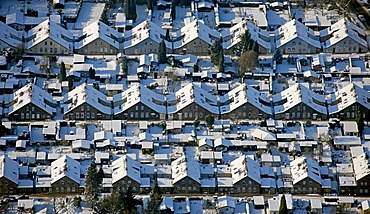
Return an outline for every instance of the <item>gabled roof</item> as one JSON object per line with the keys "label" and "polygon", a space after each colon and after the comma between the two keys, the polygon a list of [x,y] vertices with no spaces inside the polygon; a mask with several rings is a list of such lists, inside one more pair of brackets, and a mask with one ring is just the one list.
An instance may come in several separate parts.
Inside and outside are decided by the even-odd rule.
{"label": "gabled roof", "polygon": [[113,184],[118,181],[127,176],[135,181],[140,184],[140,163],[131,158],[130,156],[124,155],[124,156],[112,162],[112,182]]}
{"label": "gabled roof", "polygon": [[28,84],[17,91],[8,97],[8,101],[7,102],[9,103],[14,101],[14,105],[13,103],[8,109],[8,113],[11,114],[23,107],[31,103],[43,110],[47,112],[48,114],[52,115],[57,110],[53,107],[49,106],[49,104],[48,103],[57,105],[56,104],[56,103],[51,95],[37,86],[33,84]]}
{"label": "gabled roof", "polygon": [[110,45],[118,49],[119,49],[119,42],[115,40],[118,39],[120,36],[119,32],[102,22],[98,20],[97,20],[88,25],[81,30],[79,37],[85,36],[83,37],[85,38],[80,41],[75,43],[75,49],[79,49],[91,43],[97,39],[101,39],[106,42]]}
{"label": "gabled roof", "polygon": [[370,167],[369,155],[363,151],[362,154],[352,158],[354,170],[354,174],[356,181],[357,181],[369,175],[370,175],[370,170],[369,165]]}
{"label": "gabled roof", "polygon": [[198,145],[199,147],[206,146],[206,145],[212,147],[213,147],[213,141],[211,139],[207,138],[203,138],[199,140]]}
{"label": "gabled roof", "polygon": [[51,163],[51,176],[52,180],[51,183],[55,183],[56,182],[60,179],[66,176],[67,177],[79,184],[80,184],[80,174],[81,166],[79,162],[73,159],[69,156],[68,155],[64,155]]}
{"label": "gabled roof", "polygon": [[241,41],[241,36],[248,31],[252,40],[257,42],[258,44],[267,49],[271,49],[271,45],[270,41],[266,41],[261,37],[264,37],[269,40],[270,38],[269,32],[265,30],[263,30],[249,21],[243,20],[243,21],[238,23],[230,28],[229,28],[221,33],[223,39],[223,43],[222,44],[224,49],[227,49],[232,47],[237,44]]}
{"label": "gabled roof", "polygon": [[260,169],[259,164],[255,161],[250,158],[245,156],[246,155],[242,155],[230,163],[230,167],[232,171],[233,184],[235,184],[241,180],[247,177],[248,177],[253,180],[259,184],[261,184]]}
{"label": "gabled roof", "polygon": [[177,104],[170,106],[167,107],[168,113],[172,114],[177,112],[194,102],[205,109],[214,114],[219,114],[219,110],[217,104],[217,99],[214,95],[210,94],[206,91],[198,86],[192,83],[189,83],[189,84],[179,90],[174,94],[167,96],[167,99],[168,103],[175,102]]}
{"label": "gabled roof", "polygon": [[229,196],[225,195],[226,196],[222,196],[218,198],[217,205],[218,208],[228,207],[235,208],[235,201],[236,201],[234,197]]}
{"label": "gabled roof", "polygon": [[303,103],[318,112],[322,114],[327,114],[327,110],[325,104],[325,96],[318,94],[307,88],[304,84],[298,83],[277,94],[273,95],[273,103],[284,101],[284,103],[279,105],[274,105],[274,109],[277,114],[285,112],[297,105]]}
{"label": "gabled roof", "polygon": [[[86,103],[91,106],[102,112],[102,113],[110,115],[111,113],[110,103],[105,95],[91,86],[84,83],[66,94],[64,98],[64,104],[63,106],[65,115],[82,104]],[[106,103],[106,105],[103,104]]]}
{"label": "gabled roof", "polygon": [[164,105],[164,95],[156,93],[145,86],[143,85],[134,85],[129,88],[123,92],[119,94],[114,95],[113,98],[114,108],[113,110],[114,114],[118,114],[123,112],[134,106],[139,103],[141,103],[159,113],[165,113],[166,109]]}
{"label": "gabled roof", "polygon": [[320,31],[320,35],[321,37],[325,37],[329,35],[332,35],[329,39],[324,42],[323,41],[324,48],[329,48],[329,47],[334,45],[342,40],[346,38],[350,38],[361,45],[365,47],[369,47],[367,45],[366,36],[365,31],[354,24],[346,18],[343,18],[326,29]]}
{"label": "gabled roof", "polygon": [[221,106],[220,108],[221,114],[229,113],[243,105],[247,103],[249,103],[267,114],[272,114],[272,110],[270,106],[266,106],[260,102],[262,101],[266,103],[270,103],[270,101],[268,97],[264,94],[260,92],[252,87],[248,87],[246,83],[242,84],[230,91],[226,94],[220,97],[220,101],[221,103],[225,103],[227,104]]}
{"label": "gabled roof", "polygon": [[370,93],[365,90],[354,83],[350,83],[329,96],[328,104],[328,108],[329,114],[332,114],[337,113],[350,106],[356,103],[357,103],[370,110]]}
{"label": "gabled roof", "polygon": [[276,139],[276,135],[273,133],[269,132],[269,131],[258,128],[254,130],[251,135],[252,136],[255,138],[257,138],[264,141],[275,141]]}
{"label": "gabled roof", "polygon": [[0,40],[5,43],[13,47],[17,47],[17,45],[22,44],[22,32],[17,31],[13,28],[6,24],[0,21],[0,28],[2,29],[0,32]]}
{"label": "gabled roof", "polygon": [[1,155],[0,158],[0,178],[2,178],[4,177],[13,182],[18,185],[19,171],[18,169],[19,167],[18,163],[10,158],[6,155]]}
{"label": "gabled roof", "polygon": [[179,181],[188,176],[189,177],[195,181],[200,184],[200,169],[199,164],[197,161],[191,160],[187,160],[185,156],[182,156],[171,163],[172,172],[173,184],[177,183]]}
{"label": "gabled roof", "polygon": [[315,161],[309,158],[305,157],[299,157],[290,163],[291,168],[291,172],[293,181],[293,185],[301,181],[306,178],[310,178],[315,181],[321,185],[322,183],[319,164]]}
{"label": "gabled roof", "polygon": [[63,38],[67,38],[71,40],[73,39],[73,34],[59,25],[47,19],[26,33],[26,38],[32,38],[30,41],[25,44],[26,49],[32,48],[34,46],[42,42],[46,39],[49,38],[67,49],[71,50],[73,49],[72,45],[72,41],[71,43]]}
{"label": "gabled roof", "polygon": [[155,42],[159,44],[163,39],[165,43],[167,48],[171,48],[171,43],[165,40],[164,40],[166,33],[166,31],[162,29],[162,28],[151,21],[149,20],[145,20],[132,29],[133,30],[126,31],[124,37],[125,37],[124,48],[129,48],[134,46],[149,38],[153,40]]}
{"label": "gabled roof", "polygon": [[194,20],[194,21],[186,25],[176,32],[176,37],[181,40],[179,40],[174,42],[173,44],[173,48],[175,49],[180,48],[198,38],[202,40],[210,45],[213,45],[215,39],[219,39],[221,34],[217,31],[212,29],[206,25],[205,25],[203,21],[199,20]]}
{"label": "gabled roof", "polygon": [[315,37],[314,31],[306,26],[300,22],[294,19],[286,23],[282,26],[275,30],[274,35],[275,33],[275,37],[280,36],[282,37],[276,40],[276,47],[279,47],[278,48],[295,39],[298,38],[307,43],[317,48],[321,48],[321,44],[318,40],[314,39]]}

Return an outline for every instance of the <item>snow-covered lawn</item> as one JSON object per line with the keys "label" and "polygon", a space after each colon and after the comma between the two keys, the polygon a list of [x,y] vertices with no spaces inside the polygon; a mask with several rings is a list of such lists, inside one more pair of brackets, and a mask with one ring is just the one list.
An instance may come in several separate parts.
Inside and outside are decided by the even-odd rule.
{"label": "snow-covered lawn", "polygon": [[86,26],[99,19],[100,18],[105,6],[105,3],[97,3],[83,2],[81,9],[78,15],[77,20],[74,26],[75,29],[81,29],[85,26]]}

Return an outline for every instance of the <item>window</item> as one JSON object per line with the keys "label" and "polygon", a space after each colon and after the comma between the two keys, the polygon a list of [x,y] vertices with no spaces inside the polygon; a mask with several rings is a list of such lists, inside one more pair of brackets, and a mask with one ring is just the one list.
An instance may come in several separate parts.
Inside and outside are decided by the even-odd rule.
{"label": "window", "polygon": [[139,117],[139,113],[137,112],[135,112],[135,118],[138,118]]}
{"label": "window", "polygon": [[198,106],[195,105],[194,109],[197,110],[198,110]]}
{"label": "window", "polygon": [[82,104],[81,109],[81,111],[84,111],[84,106]]}
{"label": "window", "polygon": [[144,106],[141,106],[141,110],[144,110]]}
{"label": "window", "polygon": [[50,41],[50,45],[52,45],[52,41]]}
{"label": "window", "polygon": [[135,106],[135,110],[138,111],[139,110],[138,106]]}
{"label": "window", "polygon": [[193,114],[192,116],[192,112],[189,112],[189,118],[192,118]]}
{"label": "window", "polygon": [[90,106],[87,106],[86,109],[88,111],[90,111]]}
{"label": "window", "polygon": [[145,116],[144,112],[141,112],[140,117],[143,118],[144,118],[144,114]]}
{"label": "window", "polygon": [[81,112],[80,116],[82,120],[83,118],[84,120],[84,112]]}
{"label": "window", "polygon": [[184,118],[187,118],[188,117],[188,113],[186,111],[184,114]]}
{"label": "window", "polygon": [[32,111],[35,111],[35,107],[32,107]]}
{"label": "window", "polygon": [[47,41],[45,41],[45,45],[47,45]]}
{"label": "window", "polygon": [[90,117],[90,113],[88,111],[86,114],[86,118],[89,119]]}
{"label": "window", "polygon": [[93,111],[91,114],[91,118],[94,119],[95,117],[95,113]]}
{"label": "window", "polygon": [[80,117],[79,112],[76,112],[76,116],[75,114],[76,119],[79,119]]}

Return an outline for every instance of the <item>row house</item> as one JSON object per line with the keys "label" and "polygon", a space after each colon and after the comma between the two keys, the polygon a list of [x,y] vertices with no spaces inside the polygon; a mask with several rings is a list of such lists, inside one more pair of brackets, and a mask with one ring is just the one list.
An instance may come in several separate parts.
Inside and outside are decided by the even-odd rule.
{"label": "row house", "polygon": [[1,155],[0,158],[0,195],[6,195],[15,194],[17,190],[19,174],[19,166],[17,162],[11,159],[6,155]]}
{"label": "row house", "polygon": [[3,22],[0,21],[0,29],[1,27],[2,31],[0,31],[0,51],[2,51],[8,48],[16,48],[20,45],[22,45],[22,33],[16,30]]}
{"label": "row house", "polygon": [[361,112],[363,114],[363,118],[367,118],[369,114],[370,106],[370,94],[364,89],[360,87],[354,83],[351,83],[341,88],[337,91],[330,95],[327,101],[328,103],[328,112],[330,117],[334,117],[342,119],[351,120],[355,120],[357,112]]}
{"label": "row house", "polygon": [[319,53],[321,50],[321,45],[319,40],[314,31],[306,26],[300,22],[294,19],[286,23],[274,31],[276,46],[283,54],[310,54]]}
{"label": "row house", "polygon": [[315,161],[309,158],[304,157],[300,157],[293,160],[290,164],[291,175],[293,188],[291,191],[292,193],[305,194],[309,193],[310,194],[314,193],[319,195],[322,191],[323,180],[321,177],[319,164]]}
{"label": "row house", "polygon": [[176,32],[176,36],[173,42],[173,52],[176,54],[184,54],[205,55],[209,55],[210,51],[210,47],[215,43],[213,42],[220,39],[220,33],[204,24],[204,22],[200,20],[194,20]]}
{"label": "row house", "polygon": [[189,160],[184,156],[183,156],[171,162],[172,173],[173,185],[174,193],[199,193],[201,189],[200,174],[199,162],[193,160]]}
{"label": "row house", "polygon": [[244,118],[253,119],[259,119],[270,118],[272,115],[272,110],[270,100],[268,97],[252,87],[248,86],[245,84],[241,84],[241,85],[230,91],[226,94],[220,97],[220,109],[221,119],[227,119],[231,118],[240,119]]}
{"label": "row house", "polygon": [[194,120],[197,118],[202,120],[208,115],[214,115],[218,116],[219,114],[218,102],[216,97],[193,83],[190,83],[173,94],[168,96],[167,97],[167,108],[168,118],[171,120]]}
{"label": "row house", "polygon": [[253,194],[260,193],[261,189],[261,182],[260,167],[258,163],[250,158],[242,155],[230,163],[232,183],[233,186],[232,193],[238,194],[241,193],[246,193]]}
{"label": "row house", "polygon": [[365,31],[351,22],[347,18],[343,18],[329,27],[320,31],[320,39],[322,43],[323,51],[327,53],[365,53],[369,51],[368,47]]}
{"label": "row house", "polygon": [[238,46],[241,41],[241,36],[246,33],[249,33],[250,39],[258,44],[258,49],[259,53],[264,54],[271,52],[271,44],[269,32],[258,27],[249,21],[243,20],[235,25],[221,32],[222,38],[222,44],[225,54],[236,54],[241,51]]}
{"label": "row house", "polygon": [[58,55],[69,54],[73,53],[73,35],[71,32],[50,20],[47,19],[35,27],[28,31],[25,35],[25,42],[24,46],[25,46],[26,53],[33,54],[46,54],[51,55],[49,54]]}
{"label": "row house", "polygon": [[124,53],[127,55],[137,55],[146,54],[157,53],[159,45],[164,40],[166,48],[168,54],[172,48],[172,44],[165,39],[166,35],[166,31],[159,26],[149,20],[146,20],[135,27],[131,30],[125,32],[123,45],[124,47]]}
{"label": "row house", "polygon": [[91,86],[84,83],[66,94],[63,101],[62,108],[64,115],[64,119],[75,120],[88,120],[111,119],[112,110],[111,107],[111,102],[107,100],[107,96],[102,93]]}
{"label": "row house", "polygon": [[302,119],[323,120],[327,119],[327,114],[326,101],[324,96],[317,94],[305,86],[304,84],[297,83],[285,90],[280,93],[273,95],[272,99],[273,99],[275,118],[278,119]]}
{"label": "row house", "polygon": [[76,160],[67,155],[64,155],[51,163],[51,183],[50,181],[52,192],[58,194],[76,194],[80,193],[83,188],[81,186],[81,167],[80,163]]}
{"label": "row house", "polygon": [[43,120],[52,119],[56,114],[56,109],[57,103],[53,99],[51,95],[37,86],[33,84],[27,84],[27,85],[18,90],[14,93],[10,95],[5,98],[4,113],[10,120],[19,120],[23,121],[32,120]]}
{"label": "row house", "polygon": [[117,31],[100,21],[96,21],[86,26],[78,32],[74,33],[66,29],[49,19],[47,19],[35,27],[28,31],[25,35],[25,48],[27,53],[34,54],[46,54],[59,55],[76,53],[85,54],[116,55],[119,51],[119,45],[122,41],[121,36]]}
{"label": "row house", "polygon": [[133,120],[161,120],[165,118],[166,111],[165,100],[164,95],[156,93],[153,91],[142,85],[135,85],[121,93],[113,96],[113,110],[114,118],[124,120],[128,119]]}
{"label": "row house", "polygon": [[[114,190],[125,189],[130,186],[133,192],[139,193],[140,192],[150,192],[150,178],[142,178],[140,170],[141,170],[141,164],[128,155],[125,155],[112,162],[112,178],[111,183]],[[149,185],[149,187],[147,186],[145,185]]]}
{"label": "row house", "polygon": [[74,43],[75,53],[81,54],[109,55],[114,55],[120,52],[119,51],[120,33],[104,23],[100,21],[95,21],[82,29],[79,33]]}
{"label": "row house", "polygon": [[364,151],[363,147],[358,147],[361,148],[358,153],[361,153],[359,154],[355,154],[355,153],[351,151],[352,153],[352,158],[353,166],[354,176],[356,183],[356,190],[358,195],[368,195],[370,191],[370,170],[369,168],[370,164],[369,157],[368,153]]}

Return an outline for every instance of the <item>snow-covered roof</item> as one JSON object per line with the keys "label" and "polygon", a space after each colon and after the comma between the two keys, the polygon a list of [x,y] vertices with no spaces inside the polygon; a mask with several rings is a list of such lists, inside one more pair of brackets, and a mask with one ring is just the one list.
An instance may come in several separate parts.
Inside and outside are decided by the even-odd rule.
{"label": "snow-covered roof", "polygon": [[65,176],[78,183],[80,183],[80,176],[81,166],[79,162],[73,159],[69,156],[68,155],[64,155],[51,163],[51,175],[52,179],[51,183],[54,183]]}
{"label": "snow-covered roof", "polygon": [[[59,25],[53,22],[48,19],[44,21],[26,33],[26,38],[31,39],[30,41],[26,42],[25,46],[27,50],[28,49],[42,42],[46,39],[49,38],[69,50],[73,50],[72,44],[73,36],[73,34]],[[67,41],[68,38],[71,41]]]}
{"label": "snow-covered roof", "polygon": [[319,164],[315,161],[307,157],[299,157],[290,163],[291,169],[290,167],[293,181],[293,185],[301,181],[306,178],[310,178],[315,181],[321,185],[322,183]]}
{"label": "snow-covered roof", "polygon": [[273,103],[285,101],[280,105],[274,105],[274,109],[277,114],[285,112],[297,105],[303,103],[318,112],[323,114],[327,114],[327,110],[325,104],[325,97],[312,91],[303,84],[298,83],[277,94],[273,95]]}
{"label": "snow-covered roof", "polygon": [[247,177],[248,177],[256,182],[260,184],[261,183],[260,170],[259,164],[255,161],[250,158],[245,156],[246,155],[242,155],[230,163],[230,167],[232,171],[233,184],[235,184],[241,180]]}
{"label": "snow-covered roof", "polygon": [[276,140],[276,136],[275,134],[263,129],[259,128],[258,128],[254,130],[251,134],[252,137],[265,141],[274,141]]}
{"label": "snow-covered roof", "polygon": [[142,85],[133,85],[122,93],[114,95],[113,98],[114,108],[113,110],[114,114],[118,114],[125,111],[139,103],[141,103],[159,113],[165,113],[166,111],[164,104],[164,95],[160,94],[157,93],[147,88],[146,86]]}
{"label": "snow-covered roof", "polygon": [[344,87],[339,89],[338,91],[334,93],[329,96],[328,104],[328,108],[329,114],[332,114],[337,113],[356,103],[357,103],[368,109],[370,109],[370,93],[365,90],[354,83],[351,83]]}
{"label": "snow-covered roof", "polygon": [[128,155],[124,155],[124,156],[112,162],[112,182],[113,184],[118,181],[127,176],[140,184],[140,176],[141,178],[140,171],[140,163],[136,161],[129,156]]}
{"label": "snow-covered roof", "polygon": [[243,105],[247,103],[249,103],[264,112],[271,115],[272,113],[271,107],[263,104],[262,102],[266,103],[270,103],[270,101],[268,97],[264,94],[260,92],[252,87],[248,87],[247,84],[242,84],[230,91],[226,94],[220,97],[220,101],[221,103],[225,103],[227,104],[221,106],[220,108],[221,114],[229,113]]}
{"label": "snow-covered roof", "polygon": [[220,33],[217,31],[212,29],[206,25],[204,23],[202,20],[194,20],[194,21],[186,25],[176,32],[176,36],[179,40],[174,42],[173,44],[173,48],[175,49],[180,48],[198,38],[202,40],[212,46],[215,40],[220,38]]}
{"label": "snow-covered roof", "polygon": [[81,148],[86,149],[90,149],[92,142],[93,141],[83,140],[74,140],[76,141],[72,141],[72,148],[75,149]]}
{"label": "snow-covered roof", "polygon": [[188,176],[189,177],[195,181],[200,184],[200,167],[198,162],[193,160],[187,160],[186,156],[181,156],[181,157],[175,160],[171,163],[172,173],[173,182],[174,184],[186,177]]}
{"label": "snow-covered roof", "polygon": [[367,153],[363,152],[363,153],[357,156],[352,158],[354,170],[354,174],[356,181],[357,181],[369,175],[370,173],[369,165],[370,165],[369,157]]}
{"label": "snow-covered roof", "polygon": [[106,42],[110,45],[118,49],[119,49],[119,45],[118,41],[116,41],[120,36],[119,32],[102,22],[98,20],[97,20],[88,25],[81,30],[79,37],[83,37],[84,38],[80,41],[74,43],[76,49],[79,49],[93,42],[97,39],[101,39]]}
{"label": "snow-covered roof", "polygon": [[49,104],[55,104],[56,106],[56,103],[51,95],[37,86],[33,84],[27,84],[27,85],[18,90],[7,98],[7,103],[14,102],[8,109],[8,113],[11,114],[25,106],[31,103],[50,114],[51,116],[55,112],[57,112],[55,108],[50,106]]}
{"label": "snow-covered roof", "polygon": [[282,26],[275,30],[274,35],[275,33],[275,37],[281,37],[276,40],[276,47],[279,47],[278,48],[295,39],[298,38],[317,48],[321,48],[321,46],[320,42],[316,39],[315,40],[315,35],[314,31],[306,26],[300,22],[294,19],[286,23]]}
{"label": "snow-covered roof", "polygon": [[16,46],[22,43],[22,32],[17,31],[13,28],[6,24],[0,21],[0,28],[2,29],[0,32],[0,40],[5,43],[13,47],[18,47]]}
{"label": "snow-covered roof", "polygon": [[177,104],[168,106],[167,109],[169,114],[175,113],[186,107],[194,102],[205,109],[214,114],[218,114],[219,110],[217,104],[217,98],[203,89],[196,85],[192,83],[189,83],[189,84],[179,90],[174,94],[167,96],[168,103],[174,102]]}
{"label": "snow-covered roof", "polygon": [[231,140],[227,139],[223,137],[220,137],[215,139],[213,145],[214,143],[213,147],[216,147],[214,148],[221,146],[223,146],[228,147],[232,145]]}
{"label": "snow-covered roof", "polygon": [[125,32],[124,37],[125,37],[124,48],[128,48],[132,47],[149,38],[153,40],[155,42],[159,44],[163,39],[165,43],[167,48],[171,48],[171,43],[165,40],[164,40],[166,33],[166,31],[164,30],[159,26],[149,20],[146,20],[139,24],[131,30]]}
{"label": "snow-covered roof", "polygon": [[211,147],[213,147],[213,141],[211,139],[205,138],[201,138],[203,139],[200,139],[198,143],[199,147],[201,147],[207,145]]}
{"label": "snow-covered roof", "polygon": [[13,160],[6,155],[1,155],[0,158],[0,178],[6,178],[11,181],[17,184],[18,184],[18,180],[19,170],[18,171],[19,166],[17,162]]}
{"label": "snow-covered roof", "polygon": [[224,49],[227,49],[232,47],[237,44],[241,41],[241,36],[248,31],[252,40],[257,42],[258,44],[267,49],[271,49],[271,44],[269,40],[270,36],[268,31],[264,30],[263,30],[249,21],[244,20],[229,28],[227,29],[221,33],[223,39],[223,43],[222,44]]}
{"label": "snow-covered roof", "polygon": [[321,37],[325,37],[330,35],[330,38],[323,42],[323,46],[324,48],[328,48],[346,38],[350,38],[361,45],[368,48],[367,44],[365,31],[354,24],[346,18],[343,18],[326,29],[320,31],[320,35]]}
{"label": "snow-covered roof", "polygon": [[110,115],[111,113],[110,103],[107,99],[106,95],[105,95],[91,86],[85,83],[77,87],[64,96],[64,114],[68,113],[82,104],[86,103],[91,106],[102,112],[102,113]]}
{"label": "snow-covered roof", "polygon": [[226,196],[222,196],[218,198],[217,205],[218,208],[228,207],[235,208],[235,199],[234,197],[225,195]]}

